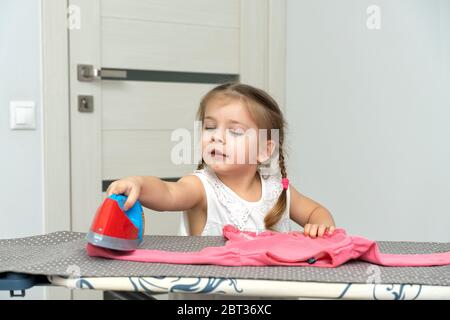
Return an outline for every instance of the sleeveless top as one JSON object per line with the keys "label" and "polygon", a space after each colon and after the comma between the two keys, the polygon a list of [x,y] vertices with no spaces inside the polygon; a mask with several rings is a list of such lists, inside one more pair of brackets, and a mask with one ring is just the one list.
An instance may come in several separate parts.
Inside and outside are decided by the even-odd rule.
{"label": "sleeveless top", "polygon": [[[258,232],[266,230],[264,222],[264,218],[277,201],[282,191],[281,173],[265,176],[260,174],[258,170],[261,181],[262,191],[262,195],[259,201],[253,202],[247,201],[243,199],[221,181],[210,167],[205,164],[203,169],[195,170],[192,174],[197,176],[201,181],[205,189],[207,201],[207,216],[206,223],[201,235],[204,236],[221,236],[224,225],[232,225],[243,231],[253,231]],[[273,226],[274,231],[285,232],[290,232],[290,191],[288,187],[287,192],[287,198],[286,209],[277,224]],[[188,215],[185,210],[182,214],[179,232],[180,235],[189,235],[189,226]]]}

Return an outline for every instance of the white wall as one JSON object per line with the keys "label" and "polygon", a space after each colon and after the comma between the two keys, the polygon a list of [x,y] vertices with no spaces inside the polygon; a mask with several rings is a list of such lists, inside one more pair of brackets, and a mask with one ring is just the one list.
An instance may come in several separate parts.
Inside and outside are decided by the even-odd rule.
{"label": "white wall", "polygon": [[[43,233],[42,192],[42,137],[41,114],[40,28],[40,0],[1,0],[0,5],[0,149],[0,200],[2,208],[0,212],[0,238],[9,238],[29,236]],[[32,100],[36,102],[37,114],[36,130],[21,130],[13,131],[9,129],[9,104],[10,100]],[[27,298],[39,299],[43,297],[43,288],[27,290]],[[9,293],[0,291],[0,299],[9,298]]]}
{"label": "white wall", "polygon": [[[450,2],[443,0],[417,0],[375,1],[357,0],[325,1],[287,0],[287,115],[290,126],[289,139],[290,147],[289,174],[300,191],[320,202],[332,212],[338,224],[352,234],[358,234],[377,240],[450,241]],[[374,3],[381,8],[381,30],[369,30],[366,26],[366,8]]]}
{"label": "white wall", "polygon": [[[379,240],[449,241],[450,213],[448,201],[450,193],[450,2],[445,0],[419,0],[375,1],[357,0],[325,1],[287,0],[287,115],[290,126],[289,137],[289,176],[300,191],[325,205],[334,215],[339,226],[344,227],[351,233]],[[0,239],[43,234],[42,191],[42,150],[40,44],[40,0],[1,0],[0,6],[0,198],[3,208],[0,212]],[[10,100],[35,100],[37,108],[37,129],[32,131],[10,131],[9,126],[9,104]],[[382,30],[371,31],[366,28],[366,7],[371,4],[379,4],[382,14]],[[43,288],[27,290],[27,298],[43,298]],[[9,296],[0,291],[0,300]]]}

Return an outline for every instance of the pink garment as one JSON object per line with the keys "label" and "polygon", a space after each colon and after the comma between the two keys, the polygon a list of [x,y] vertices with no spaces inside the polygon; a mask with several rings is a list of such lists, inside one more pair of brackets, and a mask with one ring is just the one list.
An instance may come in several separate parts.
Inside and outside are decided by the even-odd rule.
{"label": "pink garment", "polygon": [[267,231],[257,234],[253,232],[242,232],[230,224],[223,227],[223,234],[228,240],[224,246],[218,247],[208,247],[196,252],[177,252],[141,249],[130,252],[123,252],[97,247],[90,244],[87,245],[87,252],[89,256],[103,257],[111,259],[144,262],[182,264],[207,264],[227,266],[264,266],[275,265],[298,266],[337,267],[352,259],[357,259],[384,266],[437,266],[450,264],[450,252],[426,254],[386,254],[380,253],[376,242],[357,236],[348,236],[344,229],[337,229],[331,235],[315,238],[310,238],[299,232],[280,233],[271,231]]}

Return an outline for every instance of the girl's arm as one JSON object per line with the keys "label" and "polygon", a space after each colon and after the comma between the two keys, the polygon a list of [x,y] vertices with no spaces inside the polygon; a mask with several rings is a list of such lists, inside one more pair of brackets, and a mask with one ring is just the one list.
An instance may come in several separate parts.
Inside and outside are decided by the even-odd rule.
{"label": "girl's arm", "polygon": [[331,234],[335,229],[335,223],[331,214],[327,209],[315,201],[298,192],[292,185],[289,186],[290,194],[290,218],[300,225],[304,227],[304,233],[312,237],[321,236],[327,231]]}
{"label": "girl's arm", "polygon": [[195,176],[184,176],[176,182],[167,182],[155,177],[142,177],[142,186],[141,193],[138,200],[147,208],[158,211],[183,211],[191,209],[197,205],[203,198],[203,186],[199,178]]}
{"label": "girl's arm", "polygon": [[139,200],[143,206],[156,211],[182,211],[191,209],[203,200],[204,196],[204,189],[202,184],[198,177],[191,175],[183,177],[176,182],[166,182],[157,177],[149,176],[139,176],[135,177],[139,182],[141,187],[139,195],[135,195]]}

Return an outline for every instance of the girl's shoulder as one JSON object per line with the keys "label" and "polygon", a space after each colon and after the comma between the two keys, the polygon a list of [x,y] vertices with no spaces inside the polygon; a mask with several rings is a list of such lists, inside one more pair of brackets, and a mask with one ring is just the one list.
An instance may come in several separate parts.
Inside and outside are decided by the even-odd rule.
{"label": "girl's shoulder", "polygon": [[192,172],[191,172],[190,176],[196,176],[204,185],[205,183],[212,184],[216,184],[220,181],[219,180],[213,170],[207,166],[204,167],[200,169],[196,169]]}

